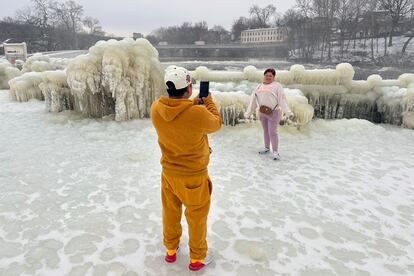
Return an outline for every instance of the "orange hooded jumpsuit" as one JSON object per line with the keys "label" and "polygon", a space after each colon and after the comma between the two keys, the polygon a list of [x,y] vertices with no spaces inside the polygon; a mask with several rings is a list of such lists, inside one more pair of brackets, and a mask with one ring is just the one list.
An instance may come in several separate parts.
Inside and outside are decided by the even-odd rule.
{"label": "orange hooded jumpsuit", "polygon": [[188,99],[173,99],[163,96],[154,102],[151,108],[151,118],[158,135],[158,141],[162,154],[161,163],[162,167],[161,184],[162,207],[163,233],[163,241],[167,250],[174,250],[179,246],[182,230],[181,225],[182,205],[186,207],[185,212],[188,225],[190,254],[190,259],[205,259],[207,251],[206,233],[207,229],[207,220],[210,204],[210,197],[212,190],[212,183],[209,177],[207,168],[210,156],[209,144],[207,134],[220,130],[221,124],[221,119],[216,107],[210,95],[204,101],[205,106],[196,104],[196,102]]}

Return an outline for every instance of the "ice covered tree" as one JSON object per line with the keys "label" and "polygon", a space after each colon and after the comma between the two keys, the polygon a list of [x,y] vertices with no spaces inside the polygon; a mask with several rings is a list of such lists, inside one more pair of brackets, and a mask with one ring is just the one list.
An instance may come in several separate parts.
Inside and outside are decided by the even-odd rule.
{"label": "ice covered tree", "polygon": [[114,115],[116,121],[122,121],[137,118],[149,117],[150,107],[153,101],[166,91],[163,81],[164,71],[159,61],[157,50],[145,39],[125,39],[121,41],[110,40],[98,42],[95,46],[91,47],[88,54],[76,57],[67,67],[67,81],[74,98],[74,109],[80,111],[87,116],[100,118],[109,115]]}

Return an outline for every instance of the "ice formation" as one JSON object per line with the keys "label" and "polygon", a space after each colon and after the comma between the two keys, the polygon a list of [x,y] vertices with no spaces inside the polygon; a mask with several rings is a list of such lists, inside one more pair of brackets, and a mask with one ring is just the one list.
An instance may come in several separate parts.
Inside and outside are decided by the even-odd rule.
{"label": "ice formation", "polygon": [[[101,118],[107,116],[114,116],[116,121],[122,121],[137,118],[149,117],[150,106],[155,99],[166,92],[163,82],[164,71],[159,61],[156,49],[145,39],[125,39],[121,41],[112,40],[99,42],[89,49],[89,54],[77,56],[72,60],[58,59],[40,55],[36,55],[28,59],[22,71],[26,73],[9,81],[11,100],[26,101],[31,98],[46,99],[47,111],[58,112],[67,109],[73,109],[89,117]],[[288,70],[277,71],[276,78],[285,88],[289,104],[294,114],[294,123],[305,126],[314,116],[327,119],[340,118],[356,118],[365,119],[378,123],[389,123],[413,128],[414,96],[414,74],[403,74],[396,80],[384,80],[378,75],[372,75],[365,81],[354,81],[354,68],[348,63],[337,64],[336,69],[323,69],[307,70],[301,65],[294,65]],[[241,121],[249,99],[248,93],[226,89],[229,83],[242,83],[246,81],[253,83],[262,82],[263,70],[259,70],[252,66],[245,67],[243,71],[210,71],[207,67],[201,66],[191,73],[196,80],[209,80],[222,87],[221,92],[214,92],[213,96],[223,118],[225,124],[234,125]],[[8,71],[8,76],[20,73],[16,68],[0,66],[0,82]],[[69,62],[66,71],[60,70]],[[239,84],[239,88],[247,84]]]}
{"label": "ice formation", "polygon": [[67,60],[38,55],[29,58],[23,69],[26,73],[21,76],[10,81],[10,96],[12,100],[21,101],[26,101],[32,98],[46,101],[46,109],[51,112],[59,112],[63,110],[70,109],[81,112],[84,116],[99,118],[110,115],[114,115],[116,121],[122,121],[137,118],[149,117],[150,107],[154,100],[166,92],[163,82],[164,71],[158,59],[158,53],[147,40],[143,39],[134,40],[130,39],[119,41],[111,40],[98,42],[95,46],[91,47],[88,54],[79,56],[68,63],[67,70],[58,70],[66,67]]}
{"label": "ice formation", "polygon": [[33,99],[44,100],[44,98],[41,90],[38,85],[42,82],[42,72],[30,72],[22,75],[18,77],[14,78],[9,81],[10,91],[10,99],[14,101],[24,102]]}
{"label": "ice formation", "polygon": [[20,70],[12,66],[9,62],[5,61],[4,62],[0,61],[0,89],[9,89],[9,83],[8,85],[9,80],[10,80],[21,75],[21,74]]}
{"label": "ice formation", "polygon": [[403,126],[404,126],[408,128],[414,129],[414,112],[406,112],[403,117]]}
{"label": "ice formation", "polygon": [[23,65],[22,73],[33,72],[53,71],[56,70],[64,70],[68,65],[71,60],[72,59],[62,58],[55,58],[40,54],[34,54],[33,56],[29,57]]}
{"label": "ice formation", "polygon": [[73,96],[70,91],[67,81],[66,72],[63,70],[59,70],[55,71],[46,71],[41,73],[41,81],[39,87],[44,97],[46,104],[46,109],[50,112],[60,112],[64,110],[70,110],[74,109],[77,110],[76,106],[74,107],[75,102]]}
{"label": "ice formation", "polygon": [[[228,92],[222,92],[211,90],[213,99],[222,118],[223,124],[233,126],[245,120],[244,115],[250,99],[249,95],[242,91]],[[313,107],[309,105],[307,99],[300,90],[286,88],[285,92],[288,99],[289,105],[294,114],[293,122],[298,126],[306,125],[308,123],[312,120],[314,112]],[[198,95],[198,91],[193,92],[193,98]],[[256,113],[256,118],[259,116]],[[227,89],[231,89],[229,86]]]}
{"label": "ice formation", "polygon": [[[403,74],[396,80],[384,80],[378,75],[372,75],[365,81],[353,81],[354,71],[352,66],[347,63],[337,64],[336,69],[323,69],[307,70],[301,65],[292,65],[290,70],[276,71],[276,79],[286,88],[298,89],[309,99],[309,103],[314,109],[315,116],[326,119],[341,118],[355,118],[366,119],[378,123],[388,123],[400,125],[404,122],[403,126],[410,127],[412,122],[410,112],[414,112],[414,74]],[[263,75],[263,70],[259,70],[252,66],[245,67],[243,71],[210,71],[205,66],[201,66],[191,73],[195,79],[222,82],[235,82],[245,80],[256,82],[262,81]],[[308,120],[306,115],[312,110],[304,102],[302,106],[298,104],[294,109],[294,113],[300,112],[303,119]],[[295,97],[290,100],[295,102]]]}
{"label": "ice formation", "polygon": [[[247,94],[241,91],[233,92],[225,92],[211,91],[213,100],[214,101],[221,116],[223,124],[227,125],[231,125],[233,126],[239,123],[241,119],[245,119],[243,113],[244,113],[249,102],[250,98]],[[197,93],[193,93],[193,97],[198,95],[198,91]]]}
{"label": "ice formation", "polygon": [[90,48],[88,54],[76,57],[69,65],[67,69],[67,81],[75,100],[75,104],[83,114],[94,117],[101,117],[115,113],[115,120],[120,121],[136,118],[149,117],[150,107],[153,101],[166,91],[163,81],[164,72],[158,58],[158,51],[145,39],[125,39],[121,41],[112,40],[99,42],[94,46]]}
{"label": "ice formation", "polygon": [[291,89],[288,88],[284,89],[288,102],[288,104],[294,115],[292,121],[298,126],[302,126],[308,124],[312,119],[314,115],[314,108],[309,104],[307,99],[300,90],[296,89]]}
{"label": "ice formation", "polygon": [[[31,99],[46,100],[47,109],[51,111],[64,110],[62,107],[50,109],[51,91],[59,91],[56,89],[62,87],[63,79],[65,74],[62,70],[67,67],[70,59],[52,58],[40,54],[36,54],[26,59],[28,60],[24,63],[21,73],[18,69],[14,68],[15,75],[8,82],[10,89],[10,98],[15,101],[27,101]],[[0,76],[1,74],[1,68],[0,70]]]}
{"label": "ice formation", "polygon": [[[213,98],[217,104],[223,120],[223,123],[233,125],[244,119],[244,113],[248,105],[250,97],[246,93],[223,92],[219,93],[214,93]],[[263,72],[257,69],[253,66],[248,66],[241,72],[231,72],[209,71],[206,67],[202,66],[192,72],[192,76],[196,79],[201,80],[209,80],[217,82],[239,82],[245,80],[257,83],[263,81]],[[313,117],[314,111],[313,107],[309,104],[307,99],[300,90],[286,88],[285,92],[288,99],[289,105],[294,114],[293,122],[299,126],[309,123]],[[293,82],[285,72],[283,80]],[[278,79],[282,78],[283,74],[278,74]]]}

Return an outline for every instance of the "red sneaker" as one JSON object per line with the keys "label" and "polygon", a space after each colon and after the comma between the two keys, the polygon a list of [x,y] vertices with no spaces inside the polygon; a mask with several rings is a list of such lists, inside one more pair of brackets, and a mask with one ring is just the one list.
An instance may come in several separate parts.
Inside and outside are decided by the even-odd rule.
{"label": "red sneaker", "polygon": [[192,259],[189,265],[189,269],[192,271],[197,271],[210,264],[213,260],[213,255],[209,254],[204,258],[206,259],[202,260],[194,260]]}
{"label": "red sneaker", "polygon": [[175,250],[171,250],[172,251],[174,252],[168,252],[170,251],[169,249],[167,252],[165,257],[165,261],[169,263],[174,263],[176,260],[177,254],[179,251],[179,247]]}

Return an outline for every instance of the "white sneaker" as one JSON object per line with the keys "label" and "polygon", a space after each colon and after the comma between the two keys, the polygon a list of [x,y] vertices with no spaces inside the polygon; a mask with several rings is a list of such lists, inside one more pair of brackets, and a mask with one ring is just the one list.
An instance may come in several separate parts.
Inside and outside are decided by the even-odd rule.
{"label": "white sneaker", "polygon": [[214,258],[214,255],[209,252],[208,252],[206,257],[203,260],[194,262],[190,260],[189,269],[192,271],[197,271],[208,265],[213,262]]}
{"label": "white sneaker", "polygon": [[281,158],[278,152],[277,153],[276,151],[272,153],[272,156],[273,160],[280,160]]}
{"label": "white sneaker", "polygon": [[270,149],[268,148],[263,148],[263,149],[258,152],[258,153],[262,155],[265,154],[269,153],[270,151]]}

